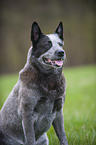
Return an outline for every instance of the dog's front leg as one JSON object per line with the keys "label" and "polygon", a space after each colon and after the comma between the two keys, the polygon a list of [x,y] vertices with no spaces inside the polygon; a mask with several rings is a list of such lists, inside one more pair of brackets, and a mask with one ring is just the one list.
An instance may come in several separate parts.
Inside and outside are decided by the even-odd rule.
{"label": "dog's front leg", "polygon": [[64,126],[63,112],[63,108],[62,110],[58,111],[57,117],[54,119],[53,123],[52,123],[56,133],[59,139],[60,143],[60,145],[68,145],[68,144],[65,133]]}
{"label": "dog's front leg", "polygon": [[23,118],[22,123],[24,134],[25,140],[25,144],[23,145],[35,145],[36,144],[35,139],[34,126],[34,122],[32,121],[32,117],[25,115]]}
{"label": "dog's front leg", "polygon": [[[34,112],[34,103],[35,105],[34,101],[34,97],[30,96],[30,94],[29,92],[29,97],[28,94],[27,96],[28,92],[25,88],[24,90],[21,90],[20,106],[19,109],[21,114],[22,122],[22,126],[24,134],[24,145],[36,145],[35,137],[34,126],[34,114],[33,116]],[[30,92],[30,90],[28,91]]]}

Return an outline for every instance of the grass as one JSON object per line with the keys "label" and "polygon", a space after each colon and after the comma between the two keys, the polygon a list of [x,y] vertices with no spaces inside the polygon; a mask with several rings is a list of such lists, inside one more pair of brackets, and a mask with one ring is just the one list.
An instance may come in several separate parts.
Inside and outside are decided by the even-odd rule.
{"label": "grass", "polygon": [[[64,122],[65,130],[67,138],[69,145],[96,145],[96,90],[96,66],[94,65],[90,66],[88,66],[73,68],[64,69],[64,74],[66,78],[67,81],[66,98],[64,106]],[[12,89],[12,88],[16,82],[18,77],[18,75],[9,75],[7,76],[1,76],[0,79],[0,108],[2,107],[3,103],[6,99],[6,97]],[[51,127],[47,134],[48,134],[49,140],[50,145],[59,145],[59,142],[54,131],[53,127]]]}

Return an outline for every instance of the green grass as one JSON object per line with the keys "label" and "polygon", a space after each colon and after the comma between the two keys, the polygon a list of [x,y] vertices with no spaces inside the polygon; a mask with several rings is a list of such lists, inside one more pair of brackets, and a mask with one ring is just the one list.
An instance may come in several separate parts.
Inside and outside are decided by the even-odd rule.
{"label": "green grass", "polygon": [[[65,130],[67,138],[69,145],[96,145],[96,66],[94,65],[92,66],[86,66],[74,68],[70,68],[64,69],[64,74],[66,78],[67,82],[66,94],[66,98],[64,106],[64,122]],[[18,77],[18,75],[9,75],[7,76],[1,76],[0,79],[0,108],[2,107],[4,100],[5,102],[6,97],[12,89],[12,88],[16,82]],[[48,132],[48,136],[50,141],[50,145],[59,145],[59,142],[55,134],[53,127],[52,126]]]}

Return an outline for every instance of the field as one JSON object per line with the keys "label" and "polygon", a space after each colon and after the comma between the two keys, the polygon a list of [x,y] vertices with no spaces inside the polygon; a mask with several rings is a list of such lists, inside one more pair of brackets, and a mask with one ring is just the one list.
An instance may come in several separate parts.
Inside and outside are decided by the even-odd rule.
{"label": "field", "polygon": [[[66,78],[67,81],[66,98],[64,106],[64,122],[65,130],[67,138],[69,145],[96,145],[96,66],[94,65],[90,66],[85,66],[81,67],[71,68],[64,69],[64,74]],[[1,108],[9,93],[12,89],[17,80],[18,76],[19,75],[6,75],[0,77],[0,108]],[[52,126],[48,132],[48,134],[50,145],[59,145],[59,142],[53,129],[53,127]]]}

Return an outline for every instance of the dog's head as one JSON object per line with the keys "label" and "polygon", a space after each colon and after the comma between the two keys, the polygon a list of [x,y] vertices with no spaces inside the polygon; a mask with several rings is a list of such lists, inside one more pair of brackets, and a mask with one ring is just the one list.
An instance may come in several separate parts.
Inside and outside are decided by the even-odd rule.
{"label": "dog's head", "polygon": [[45,35],[41,32],[40,28],[36,22],[35,21],[32,25],[31,34],[31,40],[33,45],[32,52],[32,56],[31,54],[32,59],[32,63],[34,62],[36,65],[40,70],[41,71],[45,73],[56,73],[56,74],[61,72],[62,70],[63,65],[65,57],[65,51],[63,49],[64,44],[63,37],[63,27],[62,22],[60,22],[54,34]]}

